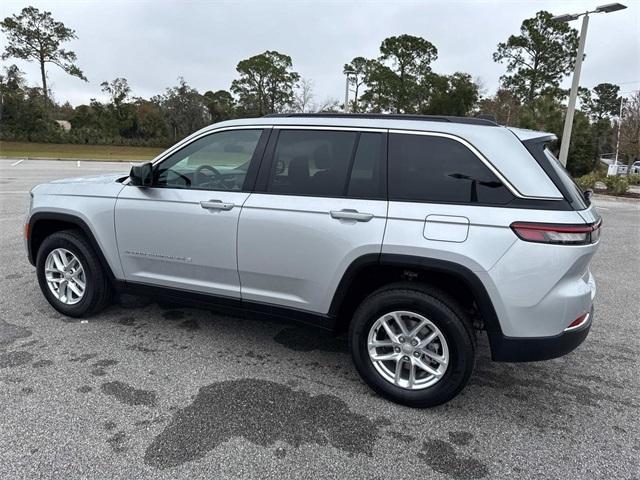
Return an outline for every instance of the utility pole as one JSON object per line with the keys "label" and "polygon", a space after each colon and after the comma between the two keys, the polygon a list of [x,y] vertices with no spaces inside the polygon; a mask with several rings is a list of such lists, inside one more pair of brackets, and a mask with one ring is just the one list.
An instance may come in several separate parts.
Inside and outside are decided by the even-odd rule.
{"label": "utility pole", "polygon": [[587,29],[588,28],[589,14],[594,13],[610,13],[628,8],[620,3],[610,3],[612,4],[601,5],[594,10],[578,14],[566,14],[553,17],[554,20],[561,22],[569,22],[575,20],[584,15],[580,35],[578,50],[575,61],[573,77],[563,131],[559,160],[566,167],[576,102],[580,75],[584,53]]}
{"label": "utility pole", "polygon": [[582,64],[584,53],[589,17],[587,12],[583,18],[579,42],[578,50],[575,63],[573,78],[565,120],[559,157],[561,164],[566,167],[571,135],[577,95]]}
{"label": "utility pole", "polygon": [[616,147],[614,165],[617,165],[618,161],[619,148],[620,136],[620,132],[622,124],[623,117],[623,113],[624,97],[621,96],[620,106],[620,110],[618,120],[617,132]]}

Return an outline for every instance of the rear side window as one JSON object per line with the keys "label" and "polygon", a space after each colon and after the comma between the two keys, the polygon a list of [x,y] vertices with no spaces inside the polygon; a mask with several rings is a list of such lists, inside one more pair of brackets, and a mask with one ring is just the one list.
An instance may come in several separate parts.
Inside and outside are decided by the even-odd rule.
{"label": "rear side window", "polygon": [[331,197],[346,197],[380,198],[384,193],[384,181],[381,165],[383,138],[381,134],[343,131],[281,130],[275,150],[267,187],[268,192],[284,194]]}
{"label": "rear side window", "polygon": [[390,134],[389,139],[389,200],[458,203],[504,204],[514,199],[513,195],[477,156],[463,144],[453,139],[428,135]]}
{"label": "rear side window", "polygon": [[544,148],[544,154],[547,160],[555,172],[557,177],[568,192],[571,198],[571,202],[577,210],[582,210],[587,208],[590,204],[585,199],[582,191],[573,180],[569,173],[546,145]]}

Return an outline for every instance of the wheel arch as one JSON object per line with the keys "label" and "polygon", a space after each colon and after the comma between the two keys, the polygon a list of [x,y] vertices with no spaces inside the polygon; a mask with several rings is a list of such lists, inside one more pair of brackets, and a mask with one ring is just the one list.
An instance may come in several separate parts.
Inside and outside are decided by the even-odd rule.
{"label": "wheel arch", "polygon": [[35,266],[39,248],[46,237],[56,232],[71,229],[78,229],[82,231],[97,254],[99,262],[106,272],[109,279],[112,283],[116,280],[111,268],[93,232],[85,220],[78,216],[64,213],[52,212],[36,212],[29,219],[29,234],[27,240],[27,244],[28,258],[30,263]]}
{"label": "wheel arch", "polygon": [[486,330],[490,337],[496,334],[502,335],[500,324],[492,301],[484,285],[478,276],[469,268],[451,261],[418,256],[382,253],[362,256],[353,261],[346,270],[339,283],[331,303],[329,314],[336,319],[336,330],[340,330],[349,324],[350,317],[358,303],[374,290],[392,281],[413,280],[417,277],[417,281],[429,284],[442,289],[459,299],[471,295],[484,324]]}

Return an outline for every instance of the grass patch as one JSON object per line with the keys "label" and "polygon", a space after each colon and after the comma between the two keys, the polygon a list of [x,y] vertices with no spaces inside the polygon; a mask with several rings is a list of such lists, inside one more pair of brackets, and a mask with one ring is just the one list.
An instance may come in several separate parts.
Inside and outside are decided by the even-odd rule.
{"label": "grass patch", "polygon": [[163,148],[98,145],[60,144],[21,142],[0,141],[0,157],[25,158],[50,158],[94,160],[127,161],[141,161],[151,159],[163,151]]}

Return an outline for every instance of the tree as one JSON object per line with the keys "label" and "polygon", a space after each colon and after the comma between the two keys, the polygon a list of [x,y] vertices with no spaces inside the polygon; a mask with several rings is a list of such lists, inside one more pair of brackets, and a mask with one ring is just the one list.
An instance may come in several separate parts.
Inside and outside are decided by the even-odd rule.
{"label": "tree", "polygon": [[581,93],[581,101],[583,110],[595,121],[613,117],[618,115],[620,106],[621,98],[619,95],[620,87],[617,85],[609,83],[602,83],[597,85],[590,91],[585,89]]}
{"label": "tree", "polygon": [[587,115],[580,111],[576,111],[574,120],[570,142],[567,164],[567,169],[575,178],[586,174],[592,171],[595,165],[596,153],[593,142],[593,137],[592,128]]}
{"label": "tree", "polygon": [[293,89],[300,77],[298,73],[292,70],[292,61],[290,57],[275,51],[267,51],[239,62],[236,69],[240,75],[239,79],[232,80],[231,91],[239,97],[239,105],[246,114],[251,115],[264,116],[265,114],[279,112],[283,110],[292,103],[294,94]]}
{"label": "tree", "polygon": [[396,104],[397,92],[398,88],[397,83],[398,78],[394,71],[389,67],[377,60],[369,60],[367,65],[365,81],[367,89],[360,97],[360,102],[364,110],[376,113],[391,111],[397,111]]}
{"label": "tree", "polygon": [[219,90],[215,92],[209,91],[205,92],[204,97],[205,103],[211,117],[211,121],[214,123],[232,118],[235,116],[235,101],[231,93],[225,90]]}
{"label": "tree", "polygon": [[[376,59],[354,58],[352,62],[344,65],[344,72],[353,72],[349,79],[355,93],[353,111],[360,111],[410,113],[425,111],[431,92],[433,77],[430,64],[437,58],[437,49],[432,43],[423,38],[405,34],[384,39],[380,47],[380,56]],[[360,88],[366,85],[366,91],[359,96]]]}
{"label": "tree", "polygon": [[35,61],[39,63],[42,83],[42,89],[46,106],[48,104],[49,96],[47,84],[45,65],[49,63],[54,64],[70,75],[88,81],[83,73],[74,63],[77,59],[75,53],[61,48],[61,44],[77,38],[73,29],[68,28],[61,22],[55,21],[50,12],[40,12],[36,7],[24,7],[20,14],[7,17],[0,23],[0,27],[7,37],[7,43],[2,58],[6,59],[12,57],[29,61]]}
{"label": "tree", "polygon": [[396,88],[394,111],[398,112],[409,113],[416,111],[415,101],[416,91],[431,71],[430,63],[437,59],[437,50],[435,46],[424,38],[403,34],[403,35],[386,38],[380,46],[380,61],[389,61],[396,76],[393,82]]}
{"label": "tree", "polygon": [[627,157],[630,162],[640,159],[640,91],[635,91],[625,102],[623,116],[619,125],[620,131],[620,151]]}
{"label": "tree", "polygon": [[509,89],[500,88],[493,97],[481,99],[478,105],[478,110],[480,114],[488,114],[493,115],[499,124],[509,126],[518,126],[520,119],[520,114],[521,106],[518,100]]}
{"label": "tree", "polygon": [[538,95],[543,94],[549,89],[558,88],[563,77],[572,71],[576,54],[578,42],[577,31],[564,22],[554,21],[550,13],[545,11],[539,11],[534,18],[523,20],[520,30],[520,35],[511,35],[506,42],[498,44],[497,50],[493,55],[494,61],[502,63],[506,62],[506,68],[509,75],[503,75],[501,79],[503,87],[511,89],[521,102],[529,104]]}
{"label": "tree", "polygon": [[293,112],[300,113],[307,113],[313,111],[314,106],[312,103],[314,97],[313,88],[314,85],[312,80],[304,78],[302,78],[294,92],[294,98],[291,106]]}
{"label": "tree", "polygon": [[467,116],[475,106],[478,100],[479,94],[479,88],[470,75],[465,73],[458,72],[448,76],[433,74],[428,77],[428,82],[423,83],[422,88],[428,88],[429,92],[427,105],[419,113],[438,115]]}
{"label": "tree", "polygon": [[345,64],[343,68],[343,73],[348,76],[348,82],[351,86],[354,93],[354,98],[352,102],[352,106],[349,110],[353,112],[359,112],[359,96],[360,88],[366,84],[368,72],[370,67],[371,61],[366,59],[363,57],[355,57],[349,64]]}
{"label": "tree", "polygon": [[101,90],[109,95],[111,103],[117,108],[121,106],[125,102],[129,96],[131,89],[128,84],[127,78],[117,78],[110,82],[105,81],[101,83]]}
{"label": "tree", "polygon": [[204,99],[194,88],[190,87],[184,79],[180,76],[178,86],[171,88],[167,88],[165,94],[150,99],[159,106],[173,136],[174,140],[184,137],[203,127],[210,122],[210,116],[205,104]]}

